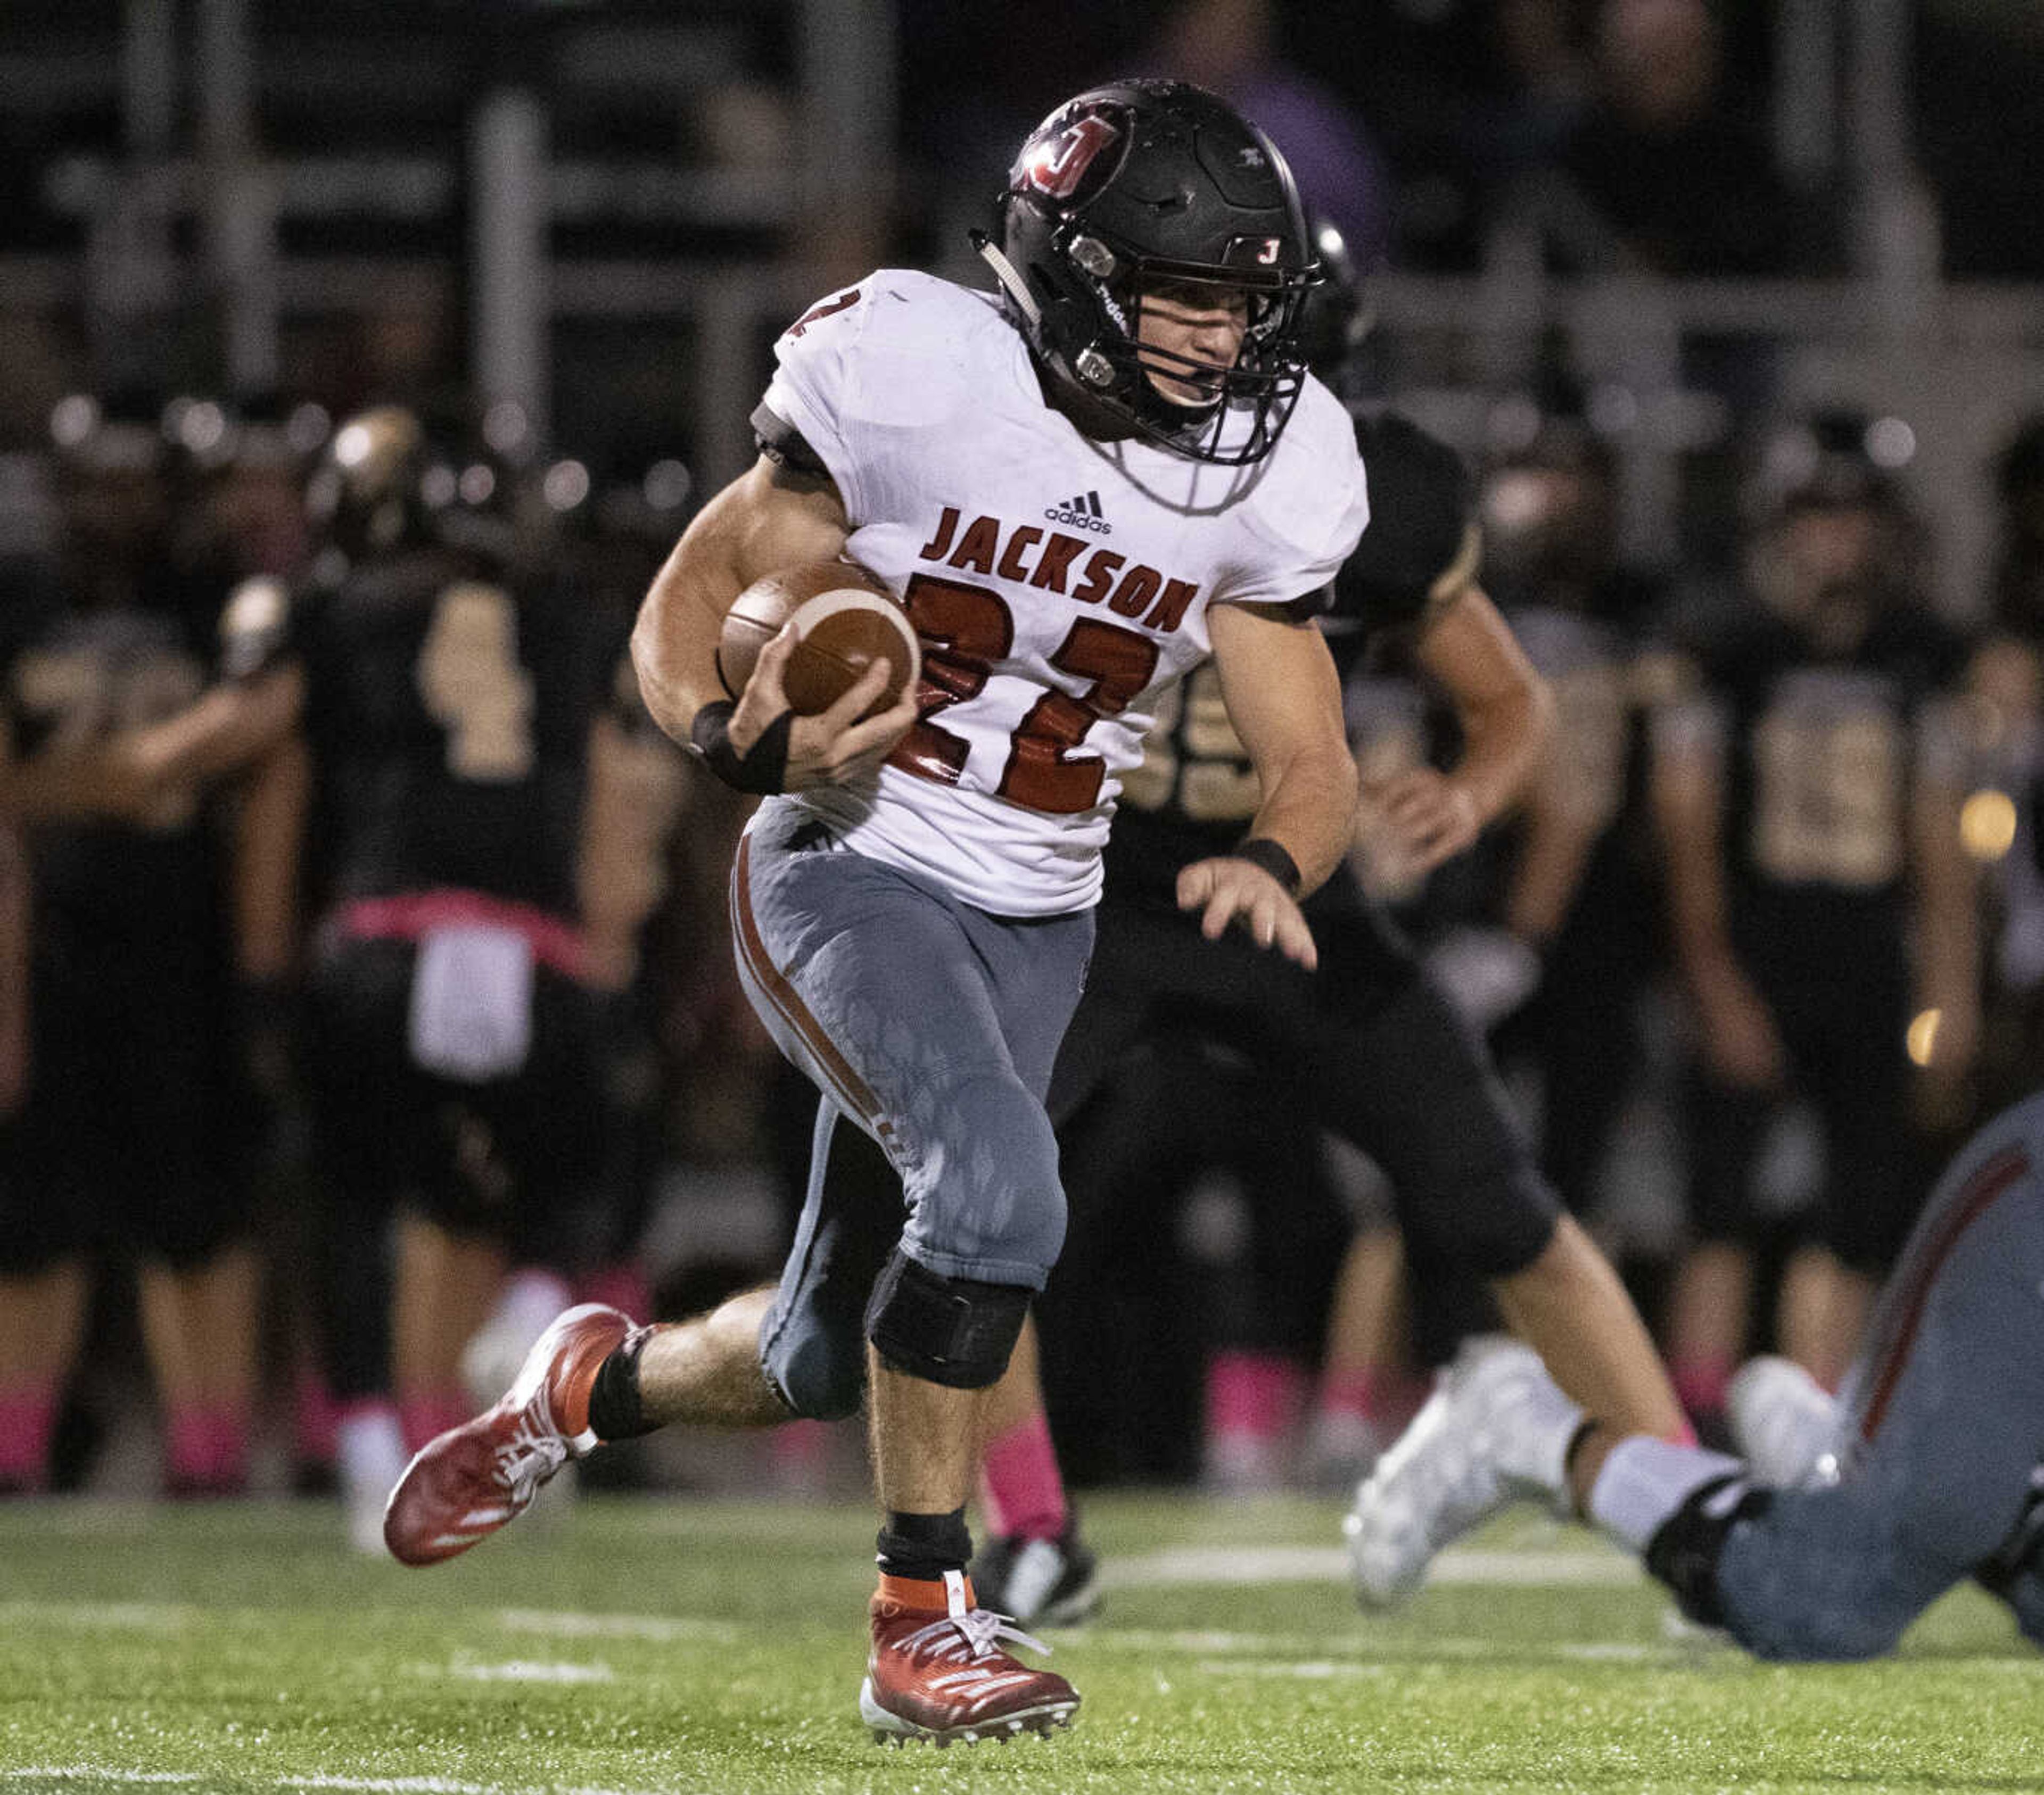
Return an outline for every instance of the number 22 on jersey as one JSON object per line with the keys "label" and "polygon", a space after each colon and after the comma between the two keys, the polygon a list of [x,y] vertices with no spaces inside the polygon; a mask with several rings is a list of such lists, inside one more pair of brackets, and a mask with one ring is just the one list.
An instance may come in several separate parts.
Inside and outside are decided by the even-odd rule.
{"label": "number 22 on jersey", "polygon": [[[1009,737],[1009,751],[995,792],[1013,803],[1055,815],[1082,813],[1097,804],[1106,768],[1098,756],[1072,756],[1096,721],[1120,713],[1153,678],[1159,656],[1158,646],[1146,635],[1094,619],[1081,618],[1048,659],[1055,669],[1091,682],[1078,695],[1049,690],[1036,700]],[[946,709],[969,702],[982,691],[994,667],[1014,646],[1014,622],[1007,603],[997,592],[974,584],[918,573],[908,581],[903,602],[924,646],[920,719],[889,758],[891,765],[948,784],[959,782],[970,750],[969,740],[935,719]]]}

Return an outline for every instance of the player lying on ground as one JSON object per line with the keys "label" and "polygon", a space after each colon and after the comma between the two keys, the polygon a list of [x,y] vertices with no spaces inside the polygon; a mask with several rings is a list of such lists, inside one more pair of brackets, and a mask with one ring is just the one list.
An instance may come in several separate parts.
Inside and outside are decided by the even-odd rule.
{"label": "player lying on ground", "polygon": [[[1136,81],[1080,95],[1024,144],[1001,205],[997,297],[906,270],[883,270],[812,310],[777,345],[779,369],[755,419],[763,457],[699,513],[650,591],[633,642],[644,693],[655,719],[739,788],[767,795],[739,850],[732,892],[741,982],[777,1044],[889,1157],[906,1198],[878,1218],[824,1187],[817,1168],[782,1280],[676,1327],[638,1329],[613,1310],[571,1310],[541,1340],[504,1402],[421,1452],[391,1497],[386,1540],[407,1563],[436,1563],[503,1525],[569,1456],[676,1421],[758,1425],[870,1410],[882,1525],[863,1716],[879,1738],[968,1741],[1063,1724],[1078,1701],[1070,1684],[1002,1651],[1002,1618],[974,1603],[963,1508],[978,1459],[985,1404],[1062,1245],[1066,1210],[1043,1090],[1084,976],[1114,795],[1159,704],[1211,652],[1263,794],[1245,838],[1182,873],[1178,896],[1216,937],[1239,921],[1258,942],[1310,963],[1315,950],[1296,898],[1323,880],[1346,849],[1356,791],[1328,650],[1293,608],[1331,578],[1366,521],[1362,472],[1345,413],[1297,355],[1298,305],[1317,274],[1295,190],[1275,148],[1214,97],[1181,83]],[[792,639],[769,644],[735,706],[722,698],[715,657],[724,618],[741,592],[769,573],[847,553],[897,593],[922,639],[924,676],[914,699],[857,722],[886,686],[881,663],[822,716],[796,718],[780,683]]]}
{"label": "player lying on ground", "polygon": [[1884,1654],[1937,1596],[1970,1576],[2010,1605],[2026,1637],[2044,1646],[2044,1360],[2038,1350],[2039,1310],[2044,1301],[2044,1095],[2036,1095],[1994,1118],[1959,1152],[1934,1190],[1878,1303],[1869,1334],[1835,1406],[1777,1361],[1750,1367],[1732,1408],[1746,1444],[1785,1483],[1764,1482],[1752,1464],[1718,1453],[1618,1433],[1583,1417],[1522,1348],[1498,1345],[1460,1362],[1362,1490],[1347,1525],[1357,1588],[1366,1605],[1381,1605],[1416,1586],[1433,1552],[1519,1496],[1573,1505],[1670,1586],[1685,1613],[1767,1659],[1850,1661]]}

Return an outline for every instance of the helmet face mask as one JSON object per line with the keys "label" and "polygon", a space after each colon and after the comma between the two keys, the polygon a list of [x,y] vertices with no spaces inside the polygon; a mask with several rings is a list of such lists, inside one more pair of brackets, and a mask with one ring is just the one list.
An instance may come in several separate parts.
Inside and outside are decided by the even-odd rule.
{"label": "helmet face mask", "polygon": [[[1306,378],[1298,343],[1301,303],[1320,276],[1290,176],[1274,145],[1216,98],[1188,83],[1132,80],[1092,90],[1062,105],[1024,144],[1001,200],[1000,249],[982,244],[1033,351],[1052,381],[1120,428],[1195,459],[1239,466],[1262,459],[1280,435]],[[1237,313],[1239,347],[1226,365],[1195,351],[1184,315]]]}

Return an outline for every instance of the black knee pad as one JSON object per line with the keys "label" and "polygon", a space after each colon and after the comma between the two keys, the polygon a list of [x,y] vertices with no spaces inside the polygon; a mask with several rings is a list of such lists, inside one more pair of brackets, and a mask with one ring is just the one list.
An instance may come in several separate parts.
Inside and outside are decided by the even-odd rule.
{"label": "black knee pad", "polygon": [[952,1278],[932,1271],[897,1250],[880,1275],[865,1314],[866,1334],[889,1367],[952,1388],[978,1389],[993,1386],[1005,1372],[1026,1317],[1032,1292],[1024,1287]]}
{"label": "black knee pad", "polygon": [[162,1262],[176,1273],[195,1270],[246,1237],[249,1229],[253,1198],[238,1179],[225,1176],[173,1191],[136,1214],[133,1225],[134,1244],[145,1257]]}

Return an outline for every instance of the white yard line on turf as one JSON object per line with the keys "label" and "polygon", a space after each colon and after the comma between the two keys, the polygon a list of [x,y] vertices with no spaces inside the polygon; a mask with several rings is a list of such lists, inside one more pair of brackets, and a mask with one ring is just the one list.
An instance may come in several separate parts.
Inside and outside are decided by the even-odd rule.
{"label": "white yard line on turf", "polygon": [[609,1665],[513,1661],[498,1664],[460,1664],[451,1667],[448,1674],[459,1678],[486,1682],[494,1682],[582,1684],[614,1682],[616,1674]]}
{"label": "white yard line on turf", "polygon": [[[1129,1558],[1108,1559],[1101,1567],[1101,1582],[1108,1588],[1184,1585],[1347,1582],[1349,1574],[1347,1555],[1339,1547],[1253,1547],[1207,1546],[1174,1548]],[[1642,1575],[1635,1562],[1612,1551],[1535,1551],[1455,1548],[1440,1554],[1428,1571],[1429,1584],[1549,1587],[1626,1585],[1640,1581]]]}
{"label": "white yard line on turf", "polygon": [[598,1613],[517,1609],[498,1610],[494,1617],[498,1625],[507,1631],[574,1638],[613,1638],[670,1643],[687,1640],[720,1642],[735,1641],[741,1637],[741,1629],[732,1623],[700,1619],[625,1613]]}

